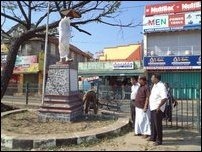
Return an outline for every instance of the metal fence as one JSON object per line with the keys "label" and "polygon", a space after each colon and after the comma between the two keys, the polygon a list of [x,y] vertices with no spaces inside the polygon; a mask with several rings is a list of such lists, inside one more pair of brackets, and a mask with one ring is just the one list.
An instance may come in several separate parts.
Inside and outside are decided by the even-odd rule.
{"label": "metal fence", "polygon": [[19,102],[27,104],[30,102],[42,103],[41,102],[41,98],[42,98],[41,94],[42,90],[42,85],[40,85],[29,83],[27,83],[23,85],[15,84],[9,84],[6,91],[4,96],[3,99],[5,101]]}
{"label": "metal fence", "polygon": [[[196,129],[200,134],[201,130],[201,88],[199,85],[196,89],[196,87],[190,86],[184,85],[186,86],[176,86],[171,89],[172,94],[175,99],[178,103],[178,105],[172,109],[172,121],[170,122],[166,120],[162,121],[166,128],[167,127],[179,128]],[[98,87],[98,97],[106,96],[108,94],[112,95],[113,94],[118,94],[119,100],[130,100],[130,95],[131,91],[129,86],[123,88],[119,86],[115,87],[102,85]]]}
{"label": "metal fence", "polygon": [[166,119],[164,122],[165,126],[168,127],[173,127],[178,128],[180,127],[190,129],[197,129],[198,132],[201,133],[201,88],[199,85],[197,88],[191,87],[189,87],[185,85],[184,87],[176,87],[172,88],[172,94],[176,100],[177,100],[178,104],[175,108],[172,109],[172,121],[170,122],[169,123]]}
{"label": "metal fence", "polygon": [[[166,127],[171,127],[180,128],[178,127],[186,128],[190,128],[197,129],[199,133],[200,131],[201,133],[201,88],[199,85],[197,88],[193,87],[189,87],[185,85],[184,87],[182,86],[177,87],[177,86],[173,87],[171,92],[176,100],[177,100],[178,104],[172,111],[172,122],[165,121],[163,122]],[[42,86],[41,86],[34,84],[27,84],[23,85],[9,85],[6,92],[4,97],[3,100],[12,100],[13,102],[17,101],[21,101],[23,103],[28,104],[32,102],[42,103],[41,102],[41,94]],[[129,86],[122,87],[120,86],[110,86],[98,85],[97,87],[97,91],[98,97],[101,97],[107,94],[112,93],[113,93],[117,100],[130,100],[131,87]]]}

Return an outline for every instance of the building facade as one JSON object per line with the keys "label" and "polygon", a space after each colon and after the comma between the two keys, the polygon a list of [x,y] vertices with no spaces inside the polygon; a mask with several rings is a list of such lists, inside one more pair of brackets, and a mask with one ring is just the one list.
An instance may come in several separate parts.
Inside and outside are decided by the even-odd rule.
{"label": "building facade", "polygon": [[[80,62],[79,65],[78,73],[81,77],[81,81],[80,84],[84,84],[85,88],[79,87],[85,91],[87,91],[90,87],[90,85],[86,82],[93,82],[97,83],[99,80],[99,88],[103,87],[102,91],[106,90],[105,91],[109,89],[109,88],[113,89],[113,88],[118,90],[119,92],[124,86],[126,90],[129,88],[128,92],[130,92],[130,86],[131,84],[130,79],[132,76],[139,75],[144,73],[144,70],[141,63],[142,61],[142,55],[141,57],[142,51],[142,45],[140,44],[129,44],[131,45],[126,45],[114,47],[109,47],[104,49],[103,53],[99,52],[99,56],[97,56],[98,61],[96,62],[85,62],[87,63]],[[85,87],[86,84],[87,87]],[[121,94],[120,91],[119,94]]]}
{"label": "building facade", "polygon": [[144,69],[146,69],[149,79],[153,73],[158,72],[162,75],[162,81],[167,82],[173,87],[186,87],[190,88],[190,93],[176,91],[175,95],[177,99],[178,98],[182,98],[186,96],[190,99],[196,99],[196,93],[193,88],[201,88],[200,84],[201,84],[201,1],[181,1],[177,2],[171,2],[162,4],[148,5],[145,7],[145,11],[143,19],[144,23],[143,29],[144,35]]}
{"label": "building facade", "polygon": [[[41,95],[42,91],[43,79],[43,75],[44,55],[45,43],[43,39],[42,39],[35,38],[28,41],[24,44],[22,44],[18,52],[18,56],[17,56],[15,65],[12,77],[10,80],[9,85],[14,89],[10,90],[10,95],[21,95],[25,93],[25,87],[27,83],[29,83],[31,90],[30,89],[30,94],[38,96],[39,95]],[[49,39],[48,44],[47,54],[46,73],[48,73],[48,69],[49,65],[55,64],[59,60],[58,39],[59,38],[53,37]],[[82,51],[76,47],[72,45],[70,45],[70,52],[69,57],[73,58],[73,64],[78,67],[78,62],[84,62],[88,61],[93,57],[88,54]],[[1,70],[3,70],[6,60],[7,52],[5,51],[7,47],[6,48],[6,44],[2,44],[1,57]],[[6,90],[9,92],[9,89]]]}

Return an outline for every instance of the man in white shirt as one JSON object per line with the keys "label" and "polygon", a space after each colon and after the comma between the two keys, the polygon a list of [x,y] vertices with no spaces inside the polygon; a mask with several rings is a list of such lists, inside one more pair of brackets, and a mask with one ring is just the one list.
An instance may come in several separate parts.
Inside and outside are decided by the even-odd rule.
{"label": "man in white shirt", "polygon": [[131,90],[131,100],[130,104],[131,112],[131,117],[132,127],[134,127],[135,123],[135,100],[138,88],[139,88],[138,77],[139,76],[135,76],[131,78],[131,85],[132,83]]}
{"label": "man in white shirt", "polygon": [[149,140],[149,141],[153,141],[155,142],[154,144],[155,146],[163,144],[162,143],[162,123],[163,113],[165,109],[165,105],[167,98],[167,93],[165,85],[161,82],[161,76],[158,74],[153,74],[151,78],[153,85],[149,99],[149,105],[151,112],[151,136]]}

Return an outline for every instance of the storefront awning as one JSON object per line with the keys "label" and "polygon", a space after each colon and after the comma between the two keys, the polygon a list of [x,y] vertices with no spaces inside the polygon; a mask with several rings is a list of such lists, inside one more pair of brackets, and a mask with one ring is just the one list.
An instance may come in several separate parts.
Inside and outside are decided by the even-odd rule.
{"label": "storefront awning", "polygon": [[134,70],[121,70],[105,71],[86,71],[86,70],[84,71],[80,70],[78,71],[78,75],[83,76],[131,76],[143,74],[145,71],[144,69],[138,69]]}

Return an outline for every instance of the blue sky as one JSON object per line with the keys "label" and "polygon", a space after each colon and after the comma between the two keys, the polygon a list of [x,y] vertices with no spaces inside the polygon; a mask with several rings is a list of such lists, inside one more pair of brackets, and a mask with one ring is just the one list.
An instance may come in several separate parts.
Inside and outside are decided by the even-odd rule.
{"label": "blue sky", "polygon": [[[114,27],[107,25],[103,24],[92,23],[84,25],[83,25],[79,27],[87,31],[93,35],[90,36],[84,33],[82,33],[72,28],[73,29],[71,34],[73,37],[70,41],[70,43],[74,45],[83,51],[88,51],[94,54],[95,52],[102,51],[104,48],[109,47],[115,47],[121,45],[134,44],[142,41],[143,37],[142,33],[141,35],[142,30],[142,26],[138,26],[134,28],[122,28],[118,27]],[[122,1],[121,3],[120,10],[122,11],[121,15],[115,19],[119,19],[122,23],[128,23],[132,21],[135,24],[142,22],[143,18],[144,10],[144,6],[150,4],[165,3],[165,1]],[[50,16],[49,23],[54,22],[52,21],[58,20],[59,16],[58,13],[56,14],[51,14]],[[6,24],[3,26],[6,27],[6,31],[12,26],[16,24],[16,23],[9,20],[7,20]],[[43,22],[45,24],[46,22],[46,18]],[[38,16],[40,14],[33,14]]]}
{"label": "blue sky", "polygon": [[[115,47],[115,46],[131,44],[137,43],[142,41],[143,37],[142,33],[141,35],[142,30],[142,26],[138,26],[134,28],[122,28],[122,30],[118,27],[112,27],[107,25],[101,24],[91,23],[93,24],[88,24],[84,26],[81,27],[86,30],[92,34],[92,36],[87,35],[83,33],[81,33],[75,30],[73,30],[72,35],[74,36],[71,41],[71,43],[79,48],[84,51],[88,51],[94,54],[96,52],[101,51],[105,48],[108,47]],[[121,6],[120,8],[123,13],[117,18],[120,19],[122,23],[128,23],[132,21],[135,24],[143,21],[144,6],[150,4],[161,3],[163,2],[155,1],[123,1]]]}

